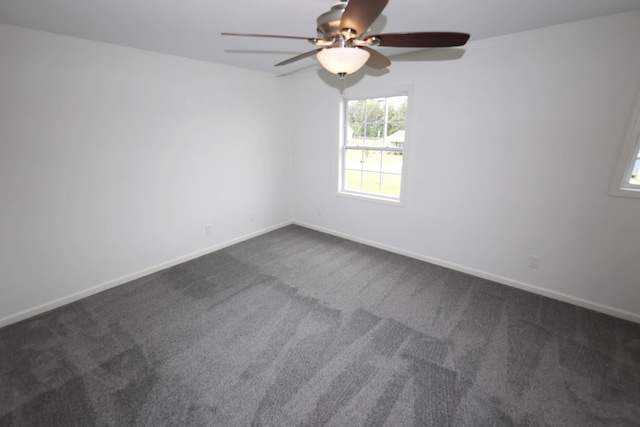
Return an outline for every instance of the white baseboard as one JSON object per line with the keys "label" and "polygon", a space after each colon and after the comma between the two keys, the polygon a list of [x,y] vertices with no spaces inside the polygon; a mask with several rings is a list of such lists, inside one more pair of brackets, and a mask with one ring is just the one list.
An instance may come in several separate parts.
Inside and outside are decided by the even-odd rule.
{"label": "white baseboard", "polygon": [[637,323],[640,323],[640,314],[631,312],[559,292],[526,283],[468,267],[426,256],[416,253],[365,239],[299,221],[293,221],[293,224],[367,245],[398,254],[461,272],[533,293],[589,309]]}
{"label": "white baseboard", "polygon": [[258,236],[292,224],[290,220],[237,238],[214,245],[142,270],[111,280],[76,293],[59,298],[32,308],[27,309],[0,319],[0,328],[68,304],[84,298],[148,275],[216,251]]}
{"label": "white baseboard", "polygon": [[0,328],[54,309],[114,287],[216,251],[289,225],[293,224],[360,243],[461,272],[547,297],[551,298],[634,322],[640,324],[640,314],[630,312],[559,292],[467,267],[365,239],[299,221],[287,221],[237,238],[214,245],[203,249],[121,277],[109,281],[90,288],[19,312],[0,319]]}

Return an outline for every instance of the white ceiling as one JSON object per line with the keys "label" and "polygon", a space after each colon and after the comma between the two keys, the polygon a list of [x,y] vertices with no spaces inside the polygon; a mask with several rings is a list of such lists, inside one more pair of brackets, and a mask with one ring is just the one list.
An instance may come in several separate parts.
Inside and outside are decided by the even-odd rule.
{"label": "white ceiling", "polygon": [[[170,0],[0,0],[0,23],[132,47],[279,74],[284,74],[308,67],[318,66],[313,57],[288,65],[275,68],[273,64],[314,48],[311,44],[303,40],[269,39],[220,36],[220,32],[241,32],[275,34],[316,37],[316,17],[330,9],[335,0],[272,0],[268,1]],[[382,15],[373,26],[373,33],[419,31],[454,31],[471,33],[471,41],[516,32],[616,13],[640,9],[640,0],[391,0]],[[388,56],[408,50],[379,49]]]}

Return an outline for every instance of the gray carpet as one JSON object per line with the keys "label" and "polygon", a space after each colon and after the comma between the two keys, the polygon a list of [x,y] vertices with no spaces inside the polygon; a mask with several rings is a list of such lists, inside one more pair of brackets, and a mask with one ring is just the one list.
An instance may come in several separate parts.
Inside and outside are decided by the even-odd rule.
{"label": "gray carpet", "polygon": [[409,426],[552,425],[557,426],[640,425],[640,325],[296,226],[290,226],[0,329],[0,426],[244,426],[255,425],[288,426]]}

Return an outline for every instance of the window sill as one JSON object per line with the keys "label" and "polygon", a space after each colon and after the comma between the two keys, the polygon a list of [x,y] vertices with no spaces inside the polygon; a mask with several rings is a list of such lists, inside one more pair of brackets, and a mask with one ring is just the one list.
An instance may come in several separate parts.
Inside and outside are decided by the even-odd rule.
{"label": "window sill", "polygon": [[640,187],[620,187],[618,188],[613,188],[609,191],[609,195],[614,196],[640,199]]}
{"label": "window sill", "polygon": [[401,200],[396,200],[363,193],[350,192],[346,192],[338,191],[337,195],[341,197],[380,204],[384,204],[397,207],[403,207]]}

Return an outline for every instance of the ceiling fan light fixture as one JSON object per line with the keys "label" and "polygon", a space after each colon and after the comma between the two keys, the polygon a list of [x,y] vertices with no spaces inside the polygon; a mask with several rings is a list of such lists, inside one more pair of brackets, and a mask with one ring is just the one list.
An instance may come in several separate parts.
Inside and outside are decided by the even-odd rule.
{"label": "ceiling fan light fixture", "polygon": [[324,68],[331,73],[341,75],[354,73],[362,67],[368,61],[370,54],[367,50],[354,47],[336,47],[332,48],[327,48],[320,50],[317,54],[317,59]]}

